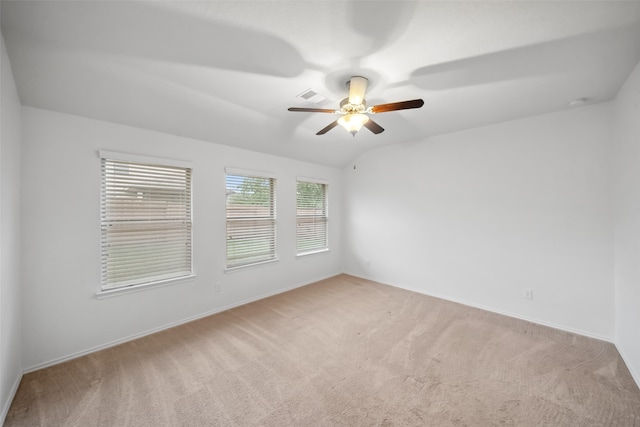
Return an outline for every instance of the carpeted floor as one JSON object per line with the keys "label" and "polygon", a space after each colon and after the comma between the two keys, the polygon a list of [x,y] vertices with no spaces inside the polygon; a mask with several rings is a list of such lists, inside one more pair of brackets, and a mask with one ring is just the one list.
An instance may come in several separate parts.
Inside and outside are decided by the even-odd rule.
{"label": "carpeted floor", "polygon": [[342,275],[33,373],[25,375],[4,425],[9,426],[446,426],[640,426],[640,392],[612,343],[587,338],[353,277]]}

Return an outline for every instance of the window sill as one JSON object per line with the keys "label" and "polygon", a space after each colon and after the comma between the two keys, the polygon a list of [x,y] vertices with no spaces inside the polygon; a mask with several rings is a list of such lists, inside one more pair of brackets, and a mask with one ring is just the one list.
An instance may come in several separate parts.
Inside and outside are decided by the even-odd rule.
{"label": "window sill", "polygon": [[244,265],[233,267],[227,267],[224,269],[224,273],[233,273],[238,271],[250,269],[272,264],[279,262],[278,258],[275,259],[266,261]]}
{"label": "window sill", "polygon": [[330,252],[330,249],[328,248],[325,249],[315,250],[304,252],[303,252],[296,254],[296,256],[297,258],[306,257],[306,256],[319,254]]}
{"label": "window sill", "polygon": [[95,294],[97,299],[102,299],[137,292],[148,290],[180,283],[193,280],[197,275],[193,274],[192,275],[148,283],[100,291]]}

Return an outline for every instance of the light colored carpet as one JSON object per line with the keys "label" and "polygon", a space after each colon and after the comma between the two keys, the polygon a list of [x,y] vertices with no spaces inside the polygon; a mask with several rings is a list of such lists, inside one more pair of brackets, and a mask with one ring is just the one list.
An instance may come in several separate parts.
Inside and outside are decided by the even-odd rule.
{"label": "light colored carpet", "polygon": [[24,376],[6,421],[5,426],[389,426],[394,425],[427,426],[640,426],[640,393],[614,346],[607,343],[353,277],[342,275],[64,363]]}

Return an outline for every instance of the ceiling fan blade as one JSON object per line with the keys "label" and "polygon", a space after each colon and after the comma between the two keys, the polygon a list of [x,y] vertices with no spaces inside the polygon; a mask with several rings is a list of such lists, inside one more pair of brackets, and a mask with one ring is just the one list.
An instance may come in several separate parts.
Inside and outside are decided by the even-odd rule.
{"label": "ceiling fan blade", "polygon": [[349,83],[349,103],[353,105],[360,105],[364,102],[364,98],[365,94],[368,84],[368,79],[360,76],[353,76]]}
{"label": "ceiling fan blade", "polygon": [[329,113],[336,113],[336,110],[330,109],[307,108],[299,107],[291,107],[287,109],[289,110],[287,111],[300,112],[310,112]]}
{"label": "ceiling fan blade", "polygon": [[371,107],[371,113],[380,113],[399,110],[419,108],[424,105],[424,101],[421,99],[412,100],[392,103],[382,104]]}
{"label": "ceiling fan blade", "polygon": [[385,130],[380,125],[373,121],[374,120],[369,119],[363,126],[370,130],[372,133],[377,134],[381,133]]}
{"label": "ceiling fan blade", "polygon": [[338,121],[336,120],[328,125],[324,128],[315,134],[318,135],[323,135],[338,125]]}

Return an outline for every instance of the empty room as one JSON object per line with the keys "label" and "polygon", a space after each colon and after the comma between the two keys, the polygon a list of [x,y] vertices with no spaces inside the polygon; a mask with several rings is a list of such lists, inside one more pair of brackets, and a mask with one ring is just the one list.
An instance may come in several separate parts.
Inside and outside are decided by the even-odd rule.
{"label": "empty room", "polygon": [[0,195],[0,425],[17,426],[640,426],[640,1],[62,1],[0,0],[1,53]]}

